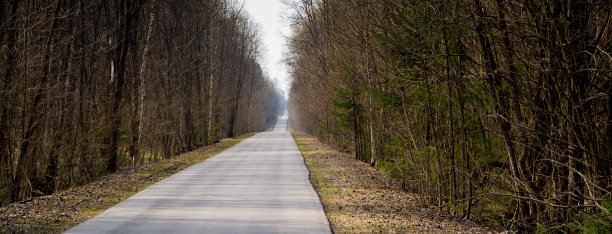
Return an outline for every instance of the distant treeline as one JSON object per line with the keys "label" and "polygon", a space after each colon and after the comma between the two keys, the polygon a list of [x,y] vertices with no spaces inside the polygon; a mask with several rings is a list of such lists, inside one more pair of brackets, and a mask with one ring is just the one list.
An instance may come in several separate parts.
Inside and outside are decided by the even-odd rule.
{"label": "distant treeline", "polygon": [[220,139],[267,128],[274,123],[283,99],[263,73],[258,61],[260,54],[257,29],[231,1],[217,0],[44,0],[36,1],[14,0],[0,3],[0,204],[27,199],[33,196],[46,194],[75,185],[84,184],[99,176],[125,166],[136,166],[143,163],[173,156],[200,146],[211,144]]}
{"label": "distant treeline", "polygon": [[522,1],[490,0],[295,0],[291,5],[295,11],[290,63],[294,79],[290,94],[289,111],[293,127],[311,133],[323,141],[355,154],[356,158],[389,172],[404,183],[405,189],[426,195],[430,201],[459,218],[472,219],[515,230],[563,232],[589,231],[607,233],[612,230],[612,96],[612,2],[596,0]]}

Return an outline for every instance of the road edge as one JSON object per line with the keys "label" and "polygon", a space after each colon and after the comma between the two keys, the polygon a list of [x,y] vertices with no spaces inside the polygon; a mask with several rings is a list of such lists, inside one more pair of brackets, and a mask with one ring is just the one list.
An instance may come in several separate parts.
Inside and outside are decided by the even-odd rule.
{"label": "road edge", "polygon": [[317,195],[320,203],[323,208],[331,233],[334,234],[336,233],[333,224],[330,219],[328,209],[323,202],[321,196],[317,190],[312,182],[311,170],[310,169],[306,163],[306,161],[305,157],[299,147],[295,138],[294,131],[288,131],[291,135],[294,142],[302,158],[302,162],[303,162],[308,171],[308,176],[310,184],[313,189]]}
{"label": "road edge", "polygon": [[26,202],[17,202],[0,207],[0,233],[61,233],[87,220],[120,203],[132,196],[144,190],[150,186],[192,166],[205,161],[259,133],[258,132],[243,135],[235,139],[231,138],[223,139],[218,143],[181,154],[154,164],[146,164],[137,168],[127,168],[101,177],[89,183],[72,188],[46,196],[36,197]]}

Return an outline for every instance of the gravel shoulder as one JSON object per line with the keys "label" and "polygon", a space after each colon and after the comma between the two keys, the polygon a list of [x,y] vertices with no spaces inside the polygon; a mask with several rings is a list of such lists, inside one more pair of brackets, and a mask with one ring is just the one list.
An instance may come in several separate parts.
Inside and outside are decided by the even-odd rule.
{"label": "gravel shoulder", "polygon": [[439,212],[435,206],[431,206],[419,195],[402,191],[401,186],[384,172],[378,171],[367,164],[356,160],[350,155],[339,152],[321,143],[313,137],[301,132],[293,132],[294,137],[311,173],[310,178],[311,182],[320,196],[325,207],[327,217],[336,233],[494,233],[491,229],[481,226],[470,221],[456,220],[452,216]]}

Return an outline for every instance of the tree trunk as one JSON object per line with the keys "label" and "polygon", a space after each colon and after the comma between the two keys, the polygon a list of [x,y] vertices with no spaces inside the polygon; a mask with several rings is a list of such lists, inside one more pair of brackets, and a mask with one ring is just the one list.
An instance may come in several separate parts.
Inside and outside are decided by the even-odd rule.
{"label": "tree trunk", "polygon": [[[59,182],[58,179],[58,163],[61,153],[63,140],[68,138],[61,133],[67,130],[63,128],[69,120],[67,120],[68,117],[66,113],[69,100],[69,96],[68,93],[73,91],[71,87],[73,84],[71,73],[74,50],[74,40],[72,39],[67,42],[65,51],[63,65],[65,66],[63,69],[65,76],[63,91],[60,87],[59,93],[63,96],[60,100],[59,115],[55,133],[54,132],[55,137],[52,148],[49,154],[49,163],[46,169],[45,188],[43,192],[46,194],[51,194],[57,190]],[[69,19],[67,32],[73,34],[73,23]],[[74,1],[70,1],[67,8],[73,9],[74,5]],[[68,155],[69,153],[64,154]]]}
{"label": "tree trunk", "polygon": [[460,109],[460,117],[462,133],[462,138],[463,144],[461,153],[466,163],[467,171],[465,174],[465,180],[467,184],[467,206],[464,213],[464,219],[469,220],[471,215],[473,191],[472,179],[471,158],[469,154],[467,131],[465,119],[465,111],[462,91],[464,87],[460,80],[460,85],[458,85],[457,93]]}
{"label": "tree trunk", "polygon": [[155,17],[155,13],[151,11],[151,14],[148,25],[146,38],[144,42],[144,46],[142,54],[142,58],[139,70],[139,92],[138,111],[139,109],[138,118],[138,130],[137,144],[136,151],[134,155],[136,162],[141,163],[142,161],[142,154],[141,149],[143,148],[142,143],[143,126],[145,121],[144,116],[145,109],[144,102],[146,95],[146,79],[145,75],[147,63],[147,56],[150,46],[151,33],[153,28],[153,24]]}
{"label": "tree trunk", "polygon": [[[450,51],[448,47],[448,43],[447,32],[445,28],[444,33],[444,41],[445,49],[446,57],[445,55],[446,68],[446,72],[448,93],[449,115],[448,122],[449,120],[449,150],[450,172],[451,186],[453,206],[456,206],[456,202],[458,198],[457,192],[456,171],[454,150],[455,144],[455,130],[454,128],[452,95],[453,91],[452,89],[450,69],[451,69],[450,56]],[[454,207],[452,210],[454,211]]]}
{"label": "tree trunk", "polygon": [[[0,184],[4,187],[9,187],[8,191],[11,195],[11,201],[15,201],[14,192],[19,188],[10,185],[12,179],[13,163],[9,138],[10,125],[8,124],[9,114],[13,110],[9,108],[13,105],[9,103],[8,104],[10,95],[7,90],[12,86],[12,79],[14,74],[16,55],[16,50],[15,45],[17,37],[17,29],[16,25],[17,19],[17,12],[19,8],[19,0],[16,0],[12,2],[9,14],[5,16],[3,14],[2,19],[9,20],[6,40],[7,44],[7,56],[6,65],[7,67],[4,76],[0,82],[0,98],[0,155]],[[4,6],[1,7],[0,12],[4,13]],[[4,40],[4,34],[0,39]],[[2,1],[2,5],[6,2]]]}
{"label": "tree trunk", "polygon": [[[20,171],[16,173],[14,184],[14,200],[20,200],[31,196],[31,188],[23,188],[27,183],[32,184],[29,180],[30,172],[33,168],[30,162],[33,156],[30,152],[30,147],[31,139],[38,128],[45,111],[42,105],[47,95],[43,88],[47,84],[51,71],[51,55],[53,51],[53,37],[48,37],[45,47],[44,63],[43,68],[43,72],[40,83],[37,88],[31,108],[32,112],[26,118],[26,129],[20,147],[20,153],[17,158],[18,162],[17,167]],[[54,19],[51,26],[50,35],[53,35],[58,27],[59,23],[59,17],[56,17],[60,10],[60,4],[59,0],[56,3],[55,10],[50,17]]]}
{"label": "tree trunk", "polygon": [[[370,166],[375,167],[377,159],[376,148],[376,139],[374,125],[373,101],[372,94],[368,91],[368,118],[369,128],[371,157],[370,160]],[[374,88],[374,83],[370,69],[370,59],[372,56],[372,50],[368,40],[369,40],[369,33],[366,29],[365,34],[365,40],[366,49],[365,47],[366,67],[366,75],[369,88],[372,89]],[[369,21],[369,6],[366,2],[366,22]]]}
{"label": "tree trunk", "polygon": [[113,172],[117,170],[117,154],[118,148],[119,130],[121,122],[120,113],[120,106],[123,93],[123,86],[125,79],[128,50],[131,44],[130,42],[133,24],[133,23],[137,21],[138,12],[131,12],[140,7],[135,6],[136,1],[128,0],[121,0],[118,6],[117,12],[118,16],[117,41],[116,39],[117,47],[113,50],[114,56],[113,60],[117,62],[116,69],[116,76],[111,80],[109,97],[110,101],[110,107],[108,112],[110,125],[108,145],[104,156],[108,159],[106,171]]}
{"label": "tree trunk", "polygon": [[[507,111],[500,106],[497,94],[497,87],[496,83],[499,81],[497,67],[489,40],[485,35],[485,31],[483,23],[481,22],[476,25],[476,31],[479,41],[483,58],[483,65],[486,75],[486,79],[489,91],[489,95],[492,101],[496,122],[502,136],[506,148],[510,166],[510,171],[512,175],[515,193],[520,196],[524,195],[522,192],[522,180],[515,151],[510,134],[509,116],[507,115]],[[526,223],[525,220],[528,210],[523,199],[518,199],[518,213],[516,214],[521,223]],[[483,20],[486,14],[480,0],[474,0],[477,16],[479,20]]]}

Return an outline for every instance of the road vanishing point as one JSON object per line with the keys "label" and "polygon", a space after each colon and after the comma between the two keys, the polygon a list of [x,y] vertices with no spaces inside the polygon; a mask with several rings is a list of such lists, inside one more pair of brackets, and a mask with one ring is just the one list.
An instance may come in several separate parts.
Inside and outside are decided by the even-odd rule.
{"label": "road vanishing point", "polygon": [[309,172],[304,163],[303,158],[292,136],[286,129],[287,120],[286,115],[277,122],[273,132],[260,133],[201,163],[192,166],[172,176],[153,185],[98,215],[66,231],[65,233],[331,233],[331,229],[318,196],[309,181]]}

